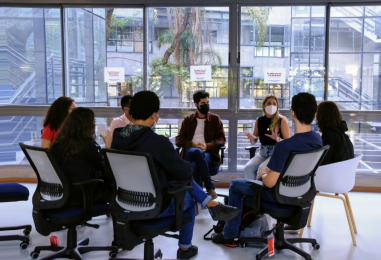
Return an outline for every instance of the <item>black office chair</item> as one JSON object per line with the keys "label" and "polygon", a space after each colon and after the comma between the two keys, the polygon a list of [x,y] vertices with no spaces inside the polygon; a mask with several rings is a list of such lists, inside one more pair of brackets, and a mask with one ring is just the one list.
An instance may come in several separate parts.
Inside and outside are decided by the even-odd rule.
{"label": "black office chair", "polygon": [[[162,187],[154,167],[153,159],[149,154],[108,149],[102,149],[102,152],[107,161],[108,167],[107,173],[111,175],[110,178],[114,178],[114,194],[113,199],[110,204],[111,214],[113,218],[114,230],[114,240],[113,244],[125,250],[131,250],[137,245],[144,243],[144,260],[152,260],[155,258],[161,258],[162,254],[160,249],[154,250],[153,238],[159,235],[177,237],[173,235],[166,235],[165,232],[170,231],[175,232],[181,229],[183,225],[192,221],[192,216],[191,211],[194,207],[183,212],[183,204],[186,191],[194,189],[189,186],[176,189],[171,189],[167,191],[174,199],[176,206],[176,215],[157,219],[162,209],[163,201]],[[124,259],[129,260],[126,258],[117,258]]]}
{"label": "black office chair", "polygon": [[[310,255],[292,244],[297,243],[311,243],[314,249],[319,249],[320,246],[315,239],[301,238],[294,238],[284,239],[284,225],[288,224],[294,229],[299,229],[306,226],[311,206],[311,202],[317,194],[314,182],[315,172],[329,150],[329,145],[309,152],[292,152],[288,158],[285,166],[279,177],[275,187],[275,192],[277,203],[274,203],[261,200],[262,190],[265,188],[262,182],[257,180],[247,180],[247,182],[252,184],[254,195],[254,199],[253,208],[259,213],[266,213],[277,220],[276,226],[263,234],[267,236],[275,231],[275,249],[281,250],[286,249],[291,250],[308,260],[312,259]],[[268,240],[263,238],[244,238],[240,240],[240,246],[245,247],[247,243],[256,242],[265,242]],[[266,247],[255,256],[257,260],[261,259],[268,254],[268,247]]]}
{"label": "black office chair", "polygon": [[[6,202],[27,201],[29,197],[29,190],[24,186],[17,183],[5,183],[0,185],[0,203]],[[0,236],[0,241],[7,241],[18,240],[22,241],[19,246],[23,249],[26,249],[29,243],[29,237],[26,235],[29,235],[32,229],[31,225],[23,225],[21,226],[16,226],[0,227],[0,231],[4,231],[17,230],[24,229],[23,232],[25,236],[17,235],[8,235]]]}
{"label": "black office chair", "polygon": [[52,232],[68,229],[67,242],[67,247],[57,246],[37,246],[31,254],[31,258],[38,258],[40,251],[57,251],[57,252],[41,259],[48,260],[59,258],[73,258],[77,260],[82,260],[81,254],[93,251],[110,251],[110,255],[116,258],[117,252],[117,247],[106,246],[104,247],[98,246],[94,247],[86,246],[89,242],[88,238],[82,240],[77,243],[77,235],[76,226],[83,225],[99,229],[99,225],[95,225],[87,223],[92,217],[109,214],[109,207],[108,203],[93,203],[93,192],[97,183],[103,183],[103,180],[97,179],[92,179],[71,185],[80,187],[83,195],[83,205],[79,206],[66,206],[70,192],[70,185],[68,179],[59,166],[49,149],[24,145],[20,143],[21,148],[37,176],[38,180],[38,184],[35,192],[33,196],[33,217],[36,229],[41,235],[47,236]]}
{"label": "black office chair", "polygon": [[245,147],[245,150],[248,150],[250,155],[250,159],[251,159],[255,156],[256,152],[256,150],[260,147],[258,146],[254,146],[253,145]]}

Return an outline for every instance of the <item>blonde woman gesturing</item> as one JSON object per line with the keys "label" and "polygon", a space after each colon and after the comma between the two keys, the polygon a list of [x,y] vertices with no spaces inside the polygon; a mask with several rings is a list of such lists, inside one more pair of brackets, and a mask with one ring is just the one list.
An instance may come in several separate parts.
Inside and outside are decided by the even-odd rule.
{"label": "blonde woman gesturing", "polygon": [[261,142],[259,153],[246,164],[244,168],[245,175],[247,179],[256,179],[258,171],[267,166],[277,142],[281,141],[281,140],[290,138],[289,126],[286,118],[279,114],[278,105],[278,100],[274,94],[268,94],[263,101],[262,108],[264,115],[256,119],[253,135],[244,131],[245,139],[249,139],[251,144],[255,145],[259,138],[260,144]]}

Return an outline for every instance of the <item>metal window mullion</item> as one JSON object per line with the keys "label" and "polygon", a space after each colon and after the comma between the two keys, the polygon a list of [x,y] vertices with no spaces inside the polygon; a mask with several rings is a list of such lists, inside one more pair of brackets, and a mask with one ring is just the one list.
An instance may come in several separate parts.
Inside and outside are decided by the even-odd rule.
{"label": "metal window mullion", "polygon": [[239,65],[237,61],[239,49],[240,35],[239,30],[240,10],[240,6],[238,6],[237,1],[233,1],[229,8],[229,46],[230,56],[228,86],[229,86],[228,91],[229,95],[228,102],[229,125],[228,156],[228,166],[229,172],[237,172],[237,122],[236,113],[239,109],[238,104],[239,104],[238,99],[239,98],[237,84],[239,80]]}
{"label": "metal window mullion", "polygon": [[329,70],[329,44],[330,24],[330,20],[331,4],[328,4],[326,7],[326,11],[325,34],[325,57],[324,64],[325,62],[324,85],[324,101],[327,101],[328,99],[328,90]]}
{"label": "metal window mullion", "polygon": [[147,70],[148,62],[148,52],[147,54],[148,48],[148,43],[149,45],[148,38],[148,8],[145,7],[147,6],[143,6],[143,90],[147,90],[148,88],[148,68]]}
{"label": "metal window mullion", "polygon": [[65,31],[64,21],[65,23],[64,14],[64,9],[62,5],[60,5],[60,18],[61,36],[61,56],[62,74],[62,94],[63,96],[67,96],[66,89],[66,83],[65,62],[65,43],[64,39]]}
{"label": "metal window mullion", "polygon": [[360,67],[359,88],[359,105],[358,109],[361,110],[362,104],[362,93],[363,71],[363,55],[364,45],[365,27],[365,6],[363,6],[362,29],[361,48],[360,63]]}

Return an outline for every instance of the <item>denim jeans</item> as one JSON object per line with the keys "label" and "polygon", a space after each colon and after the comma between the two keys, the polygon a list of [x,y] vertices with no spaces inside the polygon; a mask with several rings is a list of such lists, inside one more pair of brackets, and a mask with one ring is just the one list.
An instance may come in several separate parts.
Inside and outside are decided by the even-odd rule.
{"label": "denim jeans", "polygon": [[[256,201],[256,198],[253,197],[253,192],[251,184],[246,183],[246,179],[236,179],[231,182],[229,190],[229,205],[236,207],[240,209],[240,213],[234,218],[226,222],[225,227],[224,225],[223,235],[225,239],[229,239],[238,238],[239,234],[239,228],[241,219],[242,205],[244,196],[247,196],[245,200],[252,201]],[[262,194],[262,200],[272,202],[276,202],[275,194],[274,189],[264,187]]]}
{"label": "denim jeans", "polygon": [[204,182],[204,184],[207,189],[212,188],[214,189],[214,185],[211,179],[209,171],[209,167],[213,165],[213,159],[212,161],[213,155],[208,151],[204,152],[199,148],[191,147],[186,149],[183,159],[192,163],[193,173],[193,177],[196,183],[201,187],[202,187],[202,182]]}
{"label": "denim jeans", "polygon": [[244,170],[245,175],[246,179],[256,179],[257,175],[257,172],[263,168],[265,168],[270,160],[275,146],[269,145],[261,145],[260,148],[259,153],[255,156],[245,165]]}
{"label": "denim jeans", "polygon": [[[211,200],[211,197],[206,195],[206,194],[199,185],[198,185],[193,180],[191,184],[194,190],[186,193],[184,200],[183,211],[189,209],[192,216],[192,222],[185,224],[181,229],[179,233],[179,241],[178,245],[182,248],[188,248],[192,246],[191,240],[192,241],[195,216],[195,204],[194,200],[200,203],[203,208],[205,208],[207,203]],[[174,216],[176,211],[175,208],[175,203],[173,199],[172,201],[166,210],[161,213],[157,218],[161,218],[170,216]]]}

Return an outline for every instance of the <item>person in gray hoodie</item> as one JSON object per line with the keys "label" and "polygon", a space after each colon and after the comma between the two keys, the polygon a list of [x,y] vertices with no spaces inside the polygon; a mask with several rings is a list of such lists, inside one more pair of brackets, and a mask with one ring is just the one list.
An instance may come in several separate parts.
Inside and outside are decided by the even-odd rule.
{"label": "person in gray hoodie", "polygon": [[195,201],[201,203],[201,207],[208,208],[213,220],[228,220],[233,218],[240,212],[237,208],[221,204],[212,200],[210,196],[207,196],[200,186],[193,181],[191,163],[184,160],[180,157],[167,137],[155,134],[152,129],[159,120],[160,100],[154,92],[148,91],[142,91],[135,94],[130,104],[130,114],[134,120],[134,125],[128,125],[123,128],[119,128],[115,129],[111,146],[112,149],[116,149],[146,153],[152,156],[157,174],[163,188],[164,203],[161,214],[157,218],[175,215],[175,207],[173,199],[167,192],[167,188],[175,188],[187,186],[192,186],[194,189],[186,194],[184,202],[184,210],[190,209],[192,215],[193,221],[183,226],[179,235],[179,247],[177,254],[177,259],[188,259],[194,256],[198,253],[198,248],[191,243],[193,234],[195,211]]}

